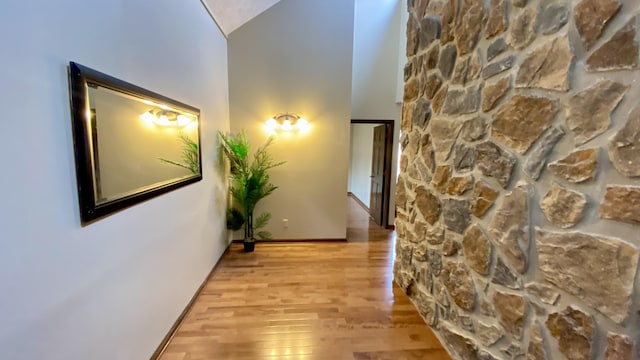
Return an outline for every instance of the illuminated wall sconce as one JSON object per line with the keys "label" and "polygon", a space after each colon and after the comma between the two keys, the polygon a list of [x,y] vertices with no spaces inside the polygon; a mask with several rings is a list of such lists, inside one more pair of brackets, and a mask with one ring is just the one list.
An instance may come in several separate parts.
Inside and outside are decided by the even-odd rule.
{"label": "illuminated wall sconce", "polygon": [[295,114],[286,113],[284,114],[278,114],[267,120],[265,124],[265,128],[268,133],[275,133],[279,131],[288,132],[299,131],[297,132],[305,133],[310,130],[311,126],[307,120]]}
{"label": "illuminated wall sconce", "polygon": [[195,119],[191,117],[172,110],[166,109],[152,109],[140,115],[140,118],[148,122],[153,123],[159,126],[174,127],[183,127],[193,122]]}

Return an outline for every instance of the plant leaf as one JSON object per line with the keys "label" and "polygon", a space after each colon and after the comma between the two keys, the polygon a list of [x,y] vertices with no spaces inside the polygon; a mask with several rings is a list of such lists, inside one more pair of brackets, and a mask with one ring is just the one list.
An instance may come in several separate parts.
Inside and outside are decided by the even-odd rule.
{"label": "plant leaf", "polygon": [[254,220],[254,230],[262,228],[266,226],[271,218],[271,214],[267,212],[265,212],[261,214]]}
{"label": "plant leaf", "polygon": [[272,239],[272,235],[270,232],[266,231],[261,231],[256,234],[260,239],[265,240],[270,240]]}

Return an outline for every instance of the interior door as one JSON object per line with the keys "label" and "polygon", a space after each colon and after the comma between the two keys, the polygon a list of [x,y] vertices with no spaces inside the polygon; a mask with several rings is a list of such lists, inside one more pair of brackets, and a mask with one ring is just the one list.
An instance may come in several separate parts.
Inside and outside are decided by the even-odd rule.
{"label": "interior door", "polygon": [[371,182],[370,205],[369,203],[370,214],[378,225],[385,226],[387,225],[383,223],[384,216],[383,212],[385,208],[383,202],[384,197],[385,171],[386,137],[386,125],[375,126],[374,130],[372,156]]}

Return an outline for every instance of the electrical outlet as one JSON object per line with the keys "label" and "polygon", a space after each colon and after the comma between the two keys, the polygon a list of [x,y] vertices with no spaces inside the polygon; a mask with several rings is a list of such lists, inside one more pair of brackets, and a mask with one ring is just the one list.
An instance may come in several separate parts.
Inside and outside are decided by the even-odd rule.
{"label": "electrical outlet", "polygon": [[284,229],[285,228],[288,228],[288,218],[287,220],[286,218],[282,220],[283,224]]}

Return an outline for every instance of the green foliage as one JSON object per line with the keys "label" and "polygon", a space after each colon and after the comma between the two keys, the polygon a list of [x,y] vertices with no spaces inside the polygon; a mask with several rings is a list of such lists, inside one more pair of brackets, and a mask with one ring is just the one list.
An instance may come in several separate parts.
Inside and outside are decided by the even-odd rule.
{"label": "green foliage", "polygon": [[242,212],[236,208],[231,208],[227,210],[226,218],[227,228],[236,231],[241,229],[245,221],[244,216]]}
{"label": "green foliage", "polygon": [[[245,236],[245,241],[254,241],[254,231],[266,226],[271,217],[270,213],[264,213],[254,219],[254,211],[258,202],[275,191],[278,187],[271,183],[268,173],[269,169],[284,164],[284,162],[275,162],[267,150],[273,139],[269,138],[265,144],[258,148],[250,159],[251,149],[244,130],[237,134],[225,134],[219,132],[223,153],[230,163],[230,174],[231,184],[230,193],[234,200],[234,207],[227,212],[227,229],[237,230],[244,224]],[[272,237],[268,231],[259,231],[256,235],[264,240]],[[238,225],[239,221],[243,224]]]}
{"label": "green foliage", "polygon": [[197,143],[192,140],[185,134],[181,132],[179,135],[179,137],[183,144],[182,156],[181,158],[182,162],[177,162],[161,158],[159,160],[162,162],[177,166],[184,168],[188,170],[195,175],[200,175],[200,170],[199,147]]}

